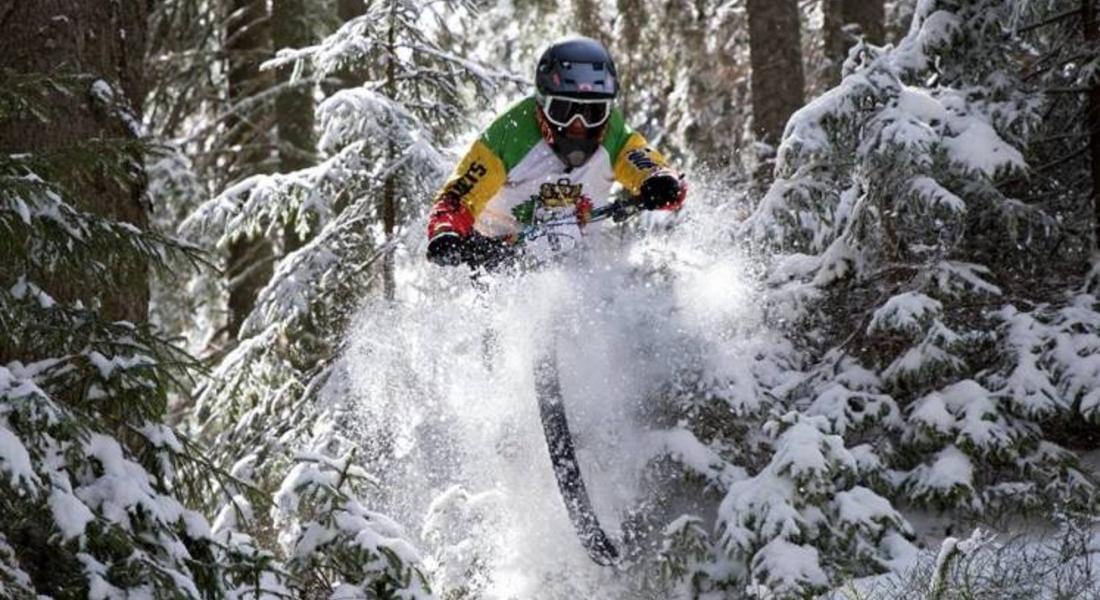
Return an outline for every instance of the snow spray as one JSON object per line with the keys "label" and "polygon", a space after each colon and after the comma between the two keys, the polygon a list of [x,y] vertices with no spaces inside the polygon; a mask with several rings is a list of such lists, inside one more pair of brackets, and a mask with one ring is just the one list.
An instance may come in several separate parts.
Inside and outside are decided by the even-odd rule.
{"label": "snow spray", "polygon": [[684,463],[706,462],[706,450],[679,437],[675,423],[661,423],[656,397],[681,368],[720,372],[744,352],[744,332],[762,326],[755,289],[719,213],[725,208],[697,203],[670,224],[668,215],[653,215],[650,223],[591,237],[582,255],[520,274],[485,275],[473,286],[466,268],[442,269],[422,260],[422,247],[411,250],[399,272],[400,299],[392,305],[379,301],[365,305],[350,334],[342,375],[329,384],[330,396],[351,403],[352,421],[340,425],[364,451],[364,462],[380,482],[374,508],[400,521],[422,553],[437,594],[464,589],[473,597],[499,599],[523,598],[638,597],[637,578],[591,563],[571,526],[551,469],[536,402],[533,365],[548,343],[556,346],[563,397],[578,456],[594,509],[609,534],[618,541],[624,535],[621,525],[647,495],[643,478],[647,465],[667,454]]}

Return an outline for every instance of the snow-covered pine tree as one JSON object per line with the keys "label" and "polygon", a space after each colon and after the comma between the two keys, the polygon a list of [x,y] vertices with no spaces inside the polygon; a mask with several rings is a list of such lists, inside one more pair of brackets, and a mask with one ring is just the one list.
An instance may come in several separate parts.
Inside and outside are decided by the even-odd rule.
{"label": "snow-covered pine tree", "polygon": [[[0,232],[0,382],[0,595],[6,598],[147,596],[200,598],[232,596],[235,590],[280,592],[278,578],[263,556],[246,547],[217,541],[203,515],[191,509],[208,490],[212,468],[198,448],[163,424],[168,393],[188,380],[194,361],[144,321],[145,268],[165,269],[171,257],[193,263],[201,259],[197,249],[104,213],[98,195],[121,191],[125,198],[142,199],[144,183],[141,155],[149,149],[135,138],[137,119],[124,88],[87,75],[46,75],[4,70],[0,93]],[[12,147],[27,141],[10,135],[19,127],[57,128],[59,114],[87,101],[88,122],[65,122],[71,136],[93,129],[105,137],[97,139],[52,138],[53,148]],[[133,320],[119,319],[128,310]]]}
{"label": "snow-covered pine tree", "polygon": [[[309,78],[293,78],[294,66],[278,71],[274,81],[269,77],[246,86],[258,72],[258,65],[272,56],[273,49],[291,43],[319,39],[337,27],[333,2],[311,5],[307,12],[297,0],[243,3],[199,0],[168,0],[153,4],[148,19],[150,31],[145,50],[145,66],[149,84],[144,104],[146,128],[167,149],[149,163],[149,180],[159,202],[150,218],[159,231],[175,231],[179,224],[204,201],[255,170],[292,170],[312,162],[312,95],[316,82]],[[220,351],[228,345],[227,288],[224,275],[210,268],[190,277],[186,295],[171,285],[153,282],[152,319],[172,333],[187,336],[190,349],[202,355]],[[253,31],[249,41],[261,50],[242,47],[239,30]],[[258,283],[262,287],[271,274],[265,272]],[[238,152],[248,140],[248,152]],[[295,236],[282,245],[297,243]]]}
{"label": "snow-covered pine tree", "polygon": [[377,481],[353,462],[353,451],[336,460],[319,453],[305,453],[287,476],[275,497],[280,541],[286,546],[288,571],[297,575],[291,585],[299,597],[365,598],[389,598],[400,597],[418,600],[432,598],[427,579],[417,566],[421,561],[419,554],[404,538],[404,530],[389,518],[366,508],[360,500]]}
{"label": "snow-covered pine tree", "polygon": [[[771,290],[768,311],[761,305],[734,311],[735,318],[724,320],[724,308],[707,305],[703,324],[723,332],[721,342],[708,337],[706,345],[692,339],[690,327],[662,340],[676,349],[667,360],[675,375],[652,399],[657,426],[670,428],[653,432],[665,451],[647,474],[655,491],[632,521],[630,532],[639,531],[644,550],[638,553],[637,572],[653,586],[641,590],[654,596],[737,597],[748,589],[776,594],[778,598],[808,596],[847,576],[882,571],[912,549],[910,528],[882,495],[887,472],[870,445],[884,429],[899,422],[898,408],[883,392],[877,376],[839,354],[807,371],[807,356],[772,322],[781,305],[800,301]],[[697,205],[696,211],[685,213],[672,236],[687,236],[693,250],[706,254],[728,245],[729,224],[713,219],[714,213]],[[714,188],[695,191],[698,203],[725,203],[724,185],[709,181]],[[812,408],[790,402],[793,389],[819,389],[820,400]],[[709,282],[730,280],[732,272],[710,271],[694,275]],[[693,289],[690,276],[677,284]]]}
{"label": "snow-covered pine tree", "polygon": [[[769,598],[808,597],[831,587],[846,577],[880,572],[910,557],[913,551],[911,528],[885,497],[887,473],[871,442],[901,419],[891,397],[881,393],[877,376],[837,354],[808,373],[801,373],[804,356],[788,343],[765,336],[743,348],[744,356],[732,360],[721,374],[699,374],[687,369],[687,379],[676,383],[681,430],[670,433],[666,445],[673,461],[682,464],[683,480],[666,477],[660,485],[692,490],[692,479],[705,481],[693,501],[718,508],[713,536],[695,515],[683,514],[662,527],[655,563],[645,563],[644,569],[659,569],[659,580],[671,588],[686,586],[696,595],[723,590],[747,592]],[[815,404],[792,411],[786,402],[791,386],[817,390]],[[749,333],[739,332],[743,344]]]}
{"label": "snow-covered pine tree", "polygon": [[849,449],[841,436],[830,432],[834,425],[825,416],[806,416],[793,412],[767,423],[767,430],[774,440],[774,454],[769,464],[754,476],[731,486],[719,509],[718,531],[723,549],[730,560],[730,567],[720,585],[767,591],[777,597],[809,597],[836,585],[842,577],[861,576],[886,569],[892,562],[912,554],[912,532],[908,524],[886,499],[861,483],[880,480],[882,466],[866,456],[870,449],[863,445]]}
{"label": "snow-covered pine tree", "polygon": [[[226,523],[225,531],[257,534],[270,524],[271,515],[253,510],[300,473],[302,461],[329,454],[342,455],[349,446],[322,424],[339,408],[318,403],[318,394],[331,373],[345,324],[367,293],[393,293],[392,273],[384,265],[403,250],[404,226],[424,209],[447,167],[440,148],[467,125],[465,100],[496,85],[496,75],[440,47],[435,40],[445,16],[467,4],[398,1],[374,3],[315,46],[281,50],[265,69],[303,64],[316,80],[327,78],[325,98],[316,109],[321,162],[293,172],[246,178],[199,208],[181,227],[188,234],[222,248],[245,235],[278,240],[291,222],[303,245],[277,261],[271,282],[260,292],[253,311],[242,325],[237,346],[220,363],[200,390],[194,425],[216,451],[215,459],[254,483],[256,488],[218,499],[225,511],[250,517]],[[327,581],[325,559],[374,552],[382,567],[340,577],[351,585],[370,586],[383,578],[411,594],[421,584],[402,561],[413,555],[395,546],[399,538],[388,532],[377,538],[382,547],[355,547],[363,539],[343,527],[365,519],[362,506],[370,504],[347,489],[318,476],[303,480],[324,495],[325,517],[315,505],[299,506],[300,515],[279,517],[331,528],[320,548],[317,539],[285,544],[292,571]],[[361,85],[332,90],[332,79],[352,71]],[[378,524],[367,517],[363,531]],[[436,28],[424,27],[435,18]]]}
{"label": "snow-covered pine tree", "polygon": [[[848,363],[869,371],[876,404],[889,416],[869,458],[885,467],[886,495],[913,505],[971,512],[1035,507],[1053,502],[1090,502],[1095,487],[1074,465],[1074,455],[1055,442],[1069,440],[1057,424],[1092,420],[1096,299],[1070,269],[1050,269],[1044,257],[1027,254],[1041,248],[1050,256],[1082,262],[1080,236],[1071,229],[1086,207],[1068,191],[1052,195],[1028,187],[1028,177],[1047,182],[1038,132],[1050,126],[1044,119],[1061,101],[1028,82],[1026,57],[1057,45],[1058,36],[1036,37],[1023,34],[1028,19],[1041,22],[1067,8],[1067,3],[1020,3],[982,0],[920,2],[908,35],[894,47],[856,46],[849,54],[842,83],[795,114],[786,128],[776,168],[776,180],[741,233],[776,251],[772,271],[791,274],[775,286],[788,297],[797,292],[812,299],[801,314],[817,322],[816,343],[802,343],[822,365]],[[818,414],[833,414],[831,431],[844,432],[850,407],[868,407],[866,400],[840,403],[825,413],[827,387],[811,386],[794,390],[789,400]],[[1045,282],[1025,289],[1014,284],[1021,271]],[[1065,186],[1070,177],[1049,184]]]}
{"label": "snow-covered pine tree", "polygon": [[[880,572],[912,555],[911,528],[884,497],[886,472],[871,442],[899,419],[896,405],[881,390],[877,376],[837,354],[804,374],[805,355],[772,334],[741,348],[745,355],[731,359],[720,376],[691,374],[674,386],[681,392],[673,401],[680,410],[680,426],[689,429],[672,434],[667,444],[672,460],[680,462],[687,477],[673,485],[689,491],[693,477],[707,482],[695,500],[718,509],[714,533],[708,532],[698,517],[686,513],[663,527],[655,562],[644,567],[659,569],[659,579],[671,588],[688,588],[696,596],[708,593],[749,593],[765,598],[809,597],[838,583],[842,578]],[[792,387],[817,390],[815,404],[792,411],[787,401]],[[737,336],[744,345],[749,332],[740,332]]]}

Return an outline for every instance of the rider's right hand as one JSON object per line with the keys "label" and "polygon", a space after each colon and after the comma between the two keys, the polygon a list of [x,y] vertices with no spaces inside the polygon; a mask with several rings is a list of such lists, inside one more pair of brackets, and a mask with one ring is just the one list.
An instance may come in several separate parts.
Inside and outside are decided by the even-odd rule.
{"label": "rider's right hand", "polygon": [[436,201],[430,212],[428,226],[428,241],[427,258],[434,263],[446,266],[455,266],[465,261],[465,242],[474,232],[473,227],[474,219],[468,208],[460,199],[453,196],[445,195]]}
{"label": "rider's right hand", "polygon": [[443,231],[430,239],[427,250],[427,259],[440,266],[457,266],[465,261],[465,246],[463,238],[451,231]]}

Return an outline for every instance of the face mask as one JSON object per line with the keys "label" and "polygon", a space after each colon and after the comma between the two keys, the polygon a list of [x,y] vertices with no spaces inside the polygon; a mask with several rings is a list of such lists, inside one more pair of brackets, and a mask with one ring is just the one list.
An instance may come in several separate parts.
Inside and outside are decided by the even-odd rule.
{"label": "face mask", "polygon": [[578,167],[585,163],[598,149],[600,142],[599,135],[582,138],[573,138],[563,135],[556,135],[554,141],[553,148],[558,157],[569,167]]}

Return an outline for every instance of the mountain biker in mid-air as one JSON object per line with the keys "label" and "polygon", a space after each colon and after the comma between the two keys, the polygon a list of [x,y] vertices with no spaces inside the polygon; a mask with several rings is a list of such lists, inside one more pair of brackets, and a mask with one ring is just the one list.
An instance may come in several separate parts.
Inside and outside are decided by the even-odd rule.
{"label": "mountain biker in mid-air", "polygon": [[[601,43],[586,37],[570,37],[552,44],[541,56],[535,73],[536,93],[511,107],[491,124],[473,144],[437,196],[429,216],[427,257],[439,265],[491,266],[512,253],[525,227],[566,217],[571,229],[562,235],[579,239],[592,212],[608,205],[612,183],[618,181],[642,209],[679,211],[687,192],[682,176],[671,168],[664,157],[626,123],[620,109],[613,105],[619,89],[618,75],[611,57]],[[558,236],[550,236],[547,241],[554,247]]]}
{"label": "mountain biker in mid-air", "polygon": [[[679,211],[687,190],[681,176],[669,167],[664,157],[626,124],[621,111],[612,104],[619,90],[618,74],[606,49],[598,41],[578,36],[553,43],[541,56],[535,72],[536,92],[501,114],[475,141],[435,199],[428,225],[428,259],[438,264],[493,268],[516,254],[518,247],[527,255],[558,251],[562,239],[579,239],[586,228],[605,217],[631,213],[637,208]],[[542,345],[535,367],[535,390],[551,462],[570,519],[591,559],[602,565],[616,565],[621,555],[599,523],[584,484],[567,421],[558,373],[555,344],[551,341]],[[608,201],[612,186],[617,180],[633,199],[625,206]]]}

